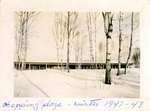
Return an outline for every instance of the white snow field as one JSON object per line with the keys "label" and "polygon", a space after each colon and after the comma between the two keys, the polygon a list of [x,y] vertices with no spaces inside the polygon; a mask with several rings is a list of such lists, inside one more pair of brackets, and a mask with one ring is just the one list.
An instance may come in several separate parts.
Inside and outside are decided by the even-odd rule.
{"label": "white snow field", "polygon": [[70,74],[65,71],[61,71],[56,69],[38,70],[29,70],[21,71],[15,70],[14,83],[14,96],[17,97],[101,97],[108,98],[106,97],[113,98],[139,98],[140,94],[140,69],[134,68],[129,68],[126,75],[123,74],[119,76],[116,76],[117,69],[112,69],[112,83],[113,84],[109,85],[104,84],[105,70],[98,70],[82,69],[70,70]]}

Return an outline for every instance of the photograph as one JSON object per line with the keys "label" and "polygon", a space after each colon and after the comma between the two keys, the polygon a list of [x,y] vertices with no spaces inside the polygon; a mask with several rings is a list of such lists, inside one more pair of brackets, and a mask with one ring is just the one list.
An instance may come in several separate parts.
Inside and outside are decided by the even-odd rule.
{"label": "photograph", "polygon": [[100,11],[71,11],[42,11],[17,11],[13,12],[14,32],[14,54],[13,58],[14,84],[13,83],[14,91],[14,97],[71,97],[76,98],[80,97],[87,98],[95,97],[108,98],[140,98],[140,27],[140,12],[130,11],[131,12],[121,11],[115,12],[99,10]]}

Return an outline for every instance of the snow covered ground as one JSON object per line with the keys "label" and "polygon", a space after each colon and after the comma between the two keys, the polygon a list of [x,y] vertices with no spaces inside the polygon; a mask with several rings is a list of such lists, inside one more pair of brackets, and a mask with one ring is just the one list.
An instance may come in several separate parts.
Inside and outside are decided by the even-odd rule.
{"label": "snow covered ground", "polygon": [[39,70],[33,70],[19,71],[15,70],[14,81],[14,96],[17,97],[103,97],[128,98],[138,98],[140,95],[140,70],[135,68],[129,68],[127,71],[127,75],[124,75],[116,76],[117,69],[112,69],[112,83],[113,84],[109,85],[104,84],[105,70],[92,70],[88,69],[84,70],[73,70],[69,73],[55,69]]}

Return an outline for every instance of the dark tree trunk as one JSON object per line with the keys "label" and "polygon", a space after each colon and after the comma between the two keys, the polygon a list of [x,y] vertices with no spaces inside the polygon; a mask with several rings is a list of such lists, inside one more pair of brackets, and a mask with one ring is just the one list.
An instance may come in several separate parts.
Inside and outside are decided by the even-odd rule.
{"label": "dark tree trunk", "polygon": [[119,24],[119,44],[118,57],[118,65],[117,76],[121,75],[120,74],[121,62],[120,60],[121,58],[121,48],[122,36],[121,23],[122,16],[121,18],[121,13],[120,11]]}
{"label": "dark tree trunk", "polygon": [[107,45],[110,45],[111,38],[108,38],[107,36],[106,43],[106,71],[105,80],[105,84],[111,84],[111,53],[109,52],[110,48],[109,50],[110,47]]}
{"label": "dark tree trunk", "polygon": [[69,67],[69,52],[70,42],[69,44],[70,40],[69,42],[70,36],[70,24],[69,26],[70,20],[70,12],[68,12],[68,13],[67,17],[68,15],[67,20],[67,36],[68,34],[67,41],[67,72],[70,72]]}

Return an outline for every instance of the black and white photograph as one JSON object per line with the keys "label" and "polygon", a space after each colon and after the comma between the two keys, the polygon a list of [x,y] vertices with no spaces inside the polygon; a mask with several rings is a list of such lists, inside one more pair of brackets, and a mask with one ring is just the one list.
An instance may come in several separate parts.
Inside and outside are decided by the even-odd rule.
{"label": "black and white photograph", "polygon": [[48,12],[32,11],[15,11],[13,15],[14,17],[14,56],[13,60],[14,70],[14,97],[92,97],[115,98],[140,98],[140,13],[133,11],[128,12],[122,11],[119,12],[95,11],[84,12],[80,11],[71,11],[52,11]]}

